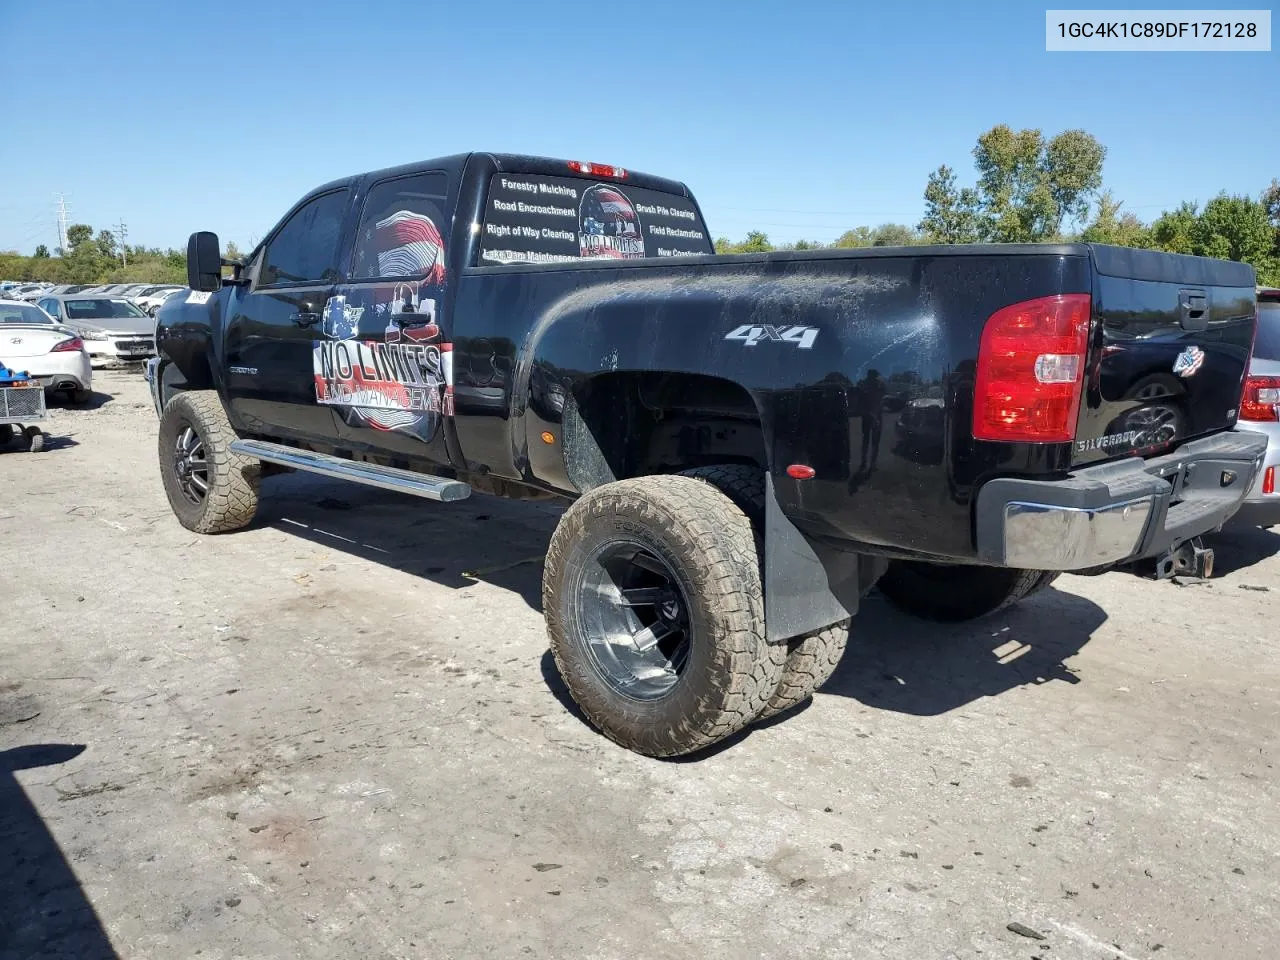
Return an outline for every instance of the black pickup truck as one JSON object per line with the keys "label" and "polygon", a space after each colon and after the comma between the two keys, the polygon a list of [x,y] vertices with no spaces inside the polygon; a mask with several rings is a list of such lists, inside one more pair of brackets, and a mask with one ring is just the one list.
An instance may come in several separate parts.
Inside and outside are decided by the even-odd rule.
{"label": "black pickup truck", "polygon": [[253,521],[261,476],[276,469],[300,469],[449,502],[480,493],[571,501],[548,547],[542,596],[552,651],[572,695],[606,736],[651,756],[690,753],[808,698],[836,666],[860,599],[875,583],[892,602],[923,616],[961,621],[1041,590],[1059,572],[1127,568],[1152,576],[1209,575],[1213,557],[1197,539],[1232,516],[1254,478],[1266,440],[1234,429],[1256,323],[1254,270],[1236,263],[1082,244],[888,248],[716,256],[699,207],[684,184],[601,164],[475,152],[351,177],[322,186],[301,199],[243,262],[223,261],[215,234],[193,233],[188,252],[190,294],[172,297],[157,314],[157,357],[147,370],[159,416],[159,455],[165,491],[180,522],[199,533],[230,531]]}

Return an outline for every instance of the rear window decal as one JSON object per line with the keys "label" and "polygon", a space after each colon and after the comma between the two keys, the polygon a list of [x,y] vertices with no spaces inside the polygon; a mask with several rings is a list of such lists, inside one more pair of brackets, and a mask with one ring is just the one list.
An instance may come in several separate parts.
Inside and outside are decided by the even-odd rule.
{"label": "rear window decal", "polygon": [[481,264],[541,263],[569,262],[584,259],[632,259],[712,254],[713,249],[705,227],[691,198],[619,183],[597,182],[581,178],[498,173],[491,178],[481,233]]}

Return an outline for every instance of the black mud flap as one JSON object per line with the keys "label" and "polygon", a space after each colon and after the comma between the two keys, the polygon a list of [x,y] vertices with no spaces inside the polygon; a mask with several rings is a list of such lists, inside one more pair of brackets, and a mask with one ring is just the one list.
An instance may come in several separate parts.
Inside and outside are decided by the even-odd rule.
{"label": "black mud flap", "polygon": [[856,613],[860,598],[883,572],[888,563],[881,558],[835,549],[811,541],[795,526],[778,505],[771,476],[766,473],[764,592],[767,635],[770,642],[778,642],[827,627]]}

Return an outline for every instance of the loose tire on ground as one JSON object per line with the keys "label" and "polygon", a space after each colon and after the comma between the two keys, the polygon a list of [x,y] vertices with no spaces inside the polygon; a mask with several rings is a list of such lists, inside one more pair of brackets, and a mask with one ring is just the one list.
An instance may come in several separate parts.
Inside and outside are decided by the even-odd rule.
{"label": "loose tire on ground", "polygon": [[[236,437],[217,393],[213,391],[191,391],[176,394],[165,407],[160,420],[158,451],[163,483],[171,507],[183,526],[198,533],[221,533],[243,528],[252,521],[257,507],[261,468],[259,461],[231,453],[229,446]],[[202,478],[205,489],[199,496],[201,483],[189,480],[192,474]],[[185,456],[188,468],[184,477],[179,462]],[[178,450],[181,437],[183,449]]]}
{"label": "loose tire on ground", "polygon": [[93,397],[93,391],[90,389],[83,389],[77,388],[67,391],[68,398],[74,404],[81,405],[89,403]]}
{"label": "loose tire on ground", "polygon": [[[842,658],[848,641],[850,621],[846,620],[789,640],[783,672],[777,689],[761,713],[758,719],[768,719],[808,700],[831,676]],[[758,547],[763,554],[763,536],[765,501],[765,474],[761,467],[731,464],[696,468],[681,474],[702,480],[714,486],[731,499],[751,520],[757,537]]]}
{"label": "loose tire on ground", "polygon": [[0,424],[0,447],[5,446],[11,442],[15,434],[13,425],[9,423]]}
{"label": "loose tire on ground", "polygon": [[[565,512],[550,542],[543,578],[543,601],[552,654],[571,695],[594,725],[618,744],[648,756],[677,756],[706,748],[745,727],[765,708],[781,680],[786,647],[766,642],[758,552],[750,521],[730,499],[704,482],[682,476],[650,476],[619,481],[589,491]],[[664,641],[642,653],[656,631]],[[661,614],[675,596],[679,610]],[[657,668],[638,658],[659,656]]]}
{"label": "loose tire on ground", "polygon": [[976,566],[935,564],[915,561],[893,560],[877,585],[882,594],[896,607],[904,612],[926,619],[942,622],[963,622],[993,613],[1028,597],[1050,585],[1059,576],[1059,572]]}

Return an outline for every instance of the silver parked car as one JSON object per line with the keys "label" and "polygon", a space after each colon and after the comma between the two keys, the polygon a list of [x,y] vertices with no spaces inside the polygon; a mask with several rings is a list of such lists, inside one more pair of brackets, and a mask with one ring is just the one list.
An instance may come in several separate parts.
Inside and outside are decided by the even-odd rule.
{"label": "silver parked car", "polygon": [[1252,357],[1247,376],[1238,429],[1262,433],[1269,437],[1263,468],[1234,520],[1266,527],[1280,524],[1280,487],[1277,482],[1280,471],[1280,289],[1263,289],[1258,292],[1258,324]]}
{"label": "silver parked car", "polygon": [[129,300],[122,297],[85,293],[42,298],[37,304],[59,322],[75,330],[83,340],[91,358],[107,360],[142,360],[155,355],[155,320]]}

